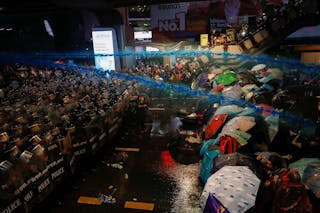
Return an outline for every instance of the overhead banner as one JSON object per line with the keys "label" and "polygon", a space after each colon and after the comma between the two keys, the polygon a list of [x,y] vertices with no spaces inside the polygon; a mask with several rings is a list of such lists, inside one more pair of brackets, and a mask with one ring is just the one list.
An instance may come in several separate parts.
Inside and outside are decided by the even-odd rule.
{"label": "overhead banner", "polygon": [[199,34],[205,34],[214,29],[220,31],[224,30],[229,27],[239,28],[243,24],[248,22],[248,16],[256,16],[262,12],[259,0],[212,0],[210,1],[182,2],[176,3],[151,5],[151,24],[153,35],[153,41],[161,42],[171,40],[181,40],[181,38],[199,38]]}
{"label": "overhead banner", "polygon": [[158,41],[173,40],[181,38],[195,37],[202,33],[207,33],[208,13],[210,2],[208,1],[200,1],[196,2],[184,2],[168,4],[151,5],[151,23],[153,34],[153,41]]}

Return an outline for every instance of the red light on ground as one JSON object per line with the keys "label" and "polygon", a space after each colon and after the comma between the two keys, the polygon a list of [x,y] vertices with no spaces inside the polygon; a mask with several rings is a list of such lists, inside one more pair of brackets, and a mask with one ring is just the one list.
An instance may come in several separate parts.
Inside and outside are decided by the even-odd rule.
{"label": "red light on ground", "polygon": [[176,165],[176,163],[174,159],[172,157],[169,151],[170,150],[165,150],[161,152],[161,164],[166,167],[170,167]]}

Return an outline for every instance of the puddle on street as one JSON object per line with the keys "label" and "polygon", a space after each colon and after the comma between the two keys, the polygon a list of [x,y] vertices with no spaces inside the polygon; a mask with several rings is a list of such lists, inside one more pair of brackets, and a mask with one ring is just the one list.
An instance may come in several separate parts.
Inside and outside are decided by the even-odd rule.
{"label": "puddle on street", "polygon": [[200,163],[191,164],[187,165],[177,163],[171,166],[159,165],[159,167],[156,171],[161,175],[175,182],[176,188],[173,193],[171,204],[172,204],[171,212],[188,213],[186,212],[198,213],[202,212],[200,205],[200,200],[199,198],[202,192],[203,187],[201,185],[199,180],[200,168]]}

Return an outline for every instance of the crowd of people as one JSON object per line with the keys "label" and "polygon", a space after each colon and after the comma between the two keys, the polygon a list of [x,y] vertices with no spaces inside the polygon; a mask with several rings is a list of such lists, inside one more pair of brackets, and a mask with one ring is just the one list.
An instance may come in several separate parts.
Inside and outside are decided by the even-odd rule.
{"label": "crowd of people", "polygon": [[[3,65],[0,80],[0,98],[1,102],[0,115],[0,158],[1,208],[29,208],[32,204],[41,202],[41,196],[46,192],[51,190],[54,184],[60,179],[62,174],[72,174],[76,167],[76,162],[87,156],[93,155],[96,149],[103,144],[103,137],[111,137],[120,125],[121,117],[134,97],[137,126],[141,131],[145,131],[144,123],[147,115],[148,101],[142,96],[131,96],[139,93],[136,84],[131,81],[118,79],[89,69],[85,71],[75,69],[59,68],[47,68],[39,66],[16,65]],[[156,62],[144,63],[122,70],[123,73],[151,78],[157,81],[161,81],[184,85],[205,92],[218,98],[218,105],[225,106],[228,100],[245,101],[261,106],[265,109],[290,111],[309,119],[317,125],[319,121],[319,114],[317,98],[319,90],[319,75],[312,73],[300,72],[299,68],[287,69],[283,67],[278,68],[273,65],[259,64],[237,70],[224,65],[216,65],[214,60],[210,56],[204,55],[178,57],[174,65],[162,65]],[[252,133],[251,141],[259,139],[259,143],[250,148],[250,152],[263,151],[271,151],[260,147],[273,146],[281,155],[290,154],[292,159],[296,160],[308,153],[314,157],[318,147],[319,132],[317,126],[307,127],[303,124],[294,124],[286,121],[287,117],[277,122],[263,118],[268,125],[271,135],[261,137],[261,128]],[[212,104],[196,109],[202,125],[208,125],[213,114]],[[285,148],[281,151],[282,145],[276,147],[282,139],[301,150],[295,153]],[[229,150],[228,145],[229,138],[225,138],[223,151]],[[288,140],[296,135],[300,136],[293,141]],[[303,107],[308,100],[309,109]],[[237,107],[232,113],[240,112]],[[18,206],[16,198],[20,200]]]}
{"label": "crowd of people", "polygon": [[[254,164],[253,169],[261,181],[255,206],[248,212],[318,212],[319,191],[317,173],[319,166],[320,141],[319,128],[319,98],[320,77],[317,70],[313,72],[314,67],[300,66],[285,66],[285,63],[253,64],[238,70],[224,65],[217,65],[207,56],[198,56],[196,57],[180,57],[171,68],[168,64],[164,70],[160,64],[140,64],[136,69],[139,74],[153,78],[158,81],[162,81],[185,84],[192,88],[207,92],[208,96],[213,95],[216,99],[204,99],[203,107],[199,105],[195,113],[185,116],[182,121],[187,123],[191,120],[197,120],[196,125],[203,125],[202,131],[194,131],[192,143],[202,138],[201,156],[203,157],[200,176],[204,184],[210,176],[215,174],[221,167],[216,165],[219,157],[224,159],[224,166],[250,166]],[[305,165],[310,174],[306,174],[303,170],[298,172],[295,166],[289,165],[304,159],[314,160]],[[188,81],[176,77],[185,72],[190,73]],[[296,116],[301,116],[312,121],[309,123],[304,120],[294,121]],[[244,103],[253,103],[257,108],[246,108]],[[216,212],[207,209],[206,202],[203,207],[204,212]],[[130,69],[129,73],[134,73],[134,69]],[[184,147],[188,140],[185,140],[182,146]],[[249,125],[248,129],[244,130],[245,126]],[[235,125],[238,121],[243,123]],[[206,134],[211,131],[211,136]]]}
{"label": "crowd of people", "polygon": [[[253,36],[257,32],[261,31],[262,29],[266,29],[269,31],[275,31],[271,25],[276,21],[279,28],[284,28],[295,21],[297,17],[301,17],[309,12],[306,5],[300,0],[292,0],[290,1],[274,1],[269,3],[264,6],[263,11],[264,11],[260,16],[256,17],[255,23],[246,23],[239,26],[233,26],[230,24],[226,30],[218,29],[211,29],[209,36],[209,46],[212,47],[219,45],[227,46],[227,45],[239,43]],[[229,30],[232,32],[227,40],[228,35],[227,31]]]}
{"label": "crowd of people", "polygon": [[102,73],[91,71],[72,70],[64,68],[57,68],[51,69],[35,65],[31,66],[15,64],[13,65],[2,65],[1,70],[1,76],[0,139],[0,182],[1,186],[0,193],[0,203],[1,211],[23,209],[27,211],[34,205],[42,201],[49,192],[54,188],[54,184],[58,183],[66,177],[71,177],[78,166],[77,162],[94,155],[107,139],[115,135],[120,125],[122,114],[126,109],[130,98],[129,94],[135,90],[133,82],[107,77]]}
{"label": "crowd of people", "polygon": [[[308,67],[300,66],[294,67],[289,63],[287,67],[280,64],[251,64],[235,69],[228,66],[216,64],[213,57],[205,55],[199,55],[194,57],[178,57],[174,65],[164,65],[157,63],[140,63],[136,66],[130,67],[123,72],[130,74],[144,76],[155,80],[186,85],[191,88],[206,91],[210,94],[221,95],[229,98],[238,99],[242,99],[246,101],[250,101],[255,104],[266,104],[280,110],[289,111],[304,117],[309,118],[316,122],[319,118],[318,105],[318,101],[317,96],[319,96],[319,76],[314,72],[308,71]],[[302,107],[304,101],[308,101],[311,108],[307,110]]]}

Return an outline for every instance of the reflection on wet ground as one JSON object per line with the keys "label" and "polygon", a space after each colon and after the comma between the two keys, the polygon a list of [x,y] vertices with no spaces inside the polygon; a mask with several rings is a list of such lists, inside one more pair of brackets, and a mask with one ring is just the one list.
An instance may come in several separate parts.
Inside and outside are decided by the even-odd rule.
{"label": "reflection on wet ground", "polygon": [[[103,149],[100,157],[91,162],[84,162],[84,165],[89,164],[87,167],[77,174],[70,184],[76,186],[69,190],[68,186],[63,188],[55,194],[49,197],[48,202],[33,211],[62,212],[137,212],[142,212],[140,210],[124,208],[126,201],[130,201],[141,202],[149,204],[154,204],[153,212],[191,212],[196,213],[201,211],[199,204],[199,200],[202,190],[199,179],[200,167],[199,161],[193,163],[188,165],[182,164],[171,156],[183,156],[183,153],[174,153],[169,149],[169,145],[173,139],[170,135],[159,135],[150,136],[148,132],[138,132],[134,126],[124,126],[121,132],[114,142],[110,143]],[[97,198],[100,197],[105,202],[100,205],[81,204],[77,202],[80,196],[84,196]],[[169,119],[164,126],[170,125],[173,121]],[[139,148],[125,151],[120,148]],[[193,153],[198,156],[198,151]]]}
{"label": "reflection on wet ground", "polygon": [[172,203],[171,212],[192,212],[194,213],[201,212],[199,201],[199,195],[201,194],[202,188],[200,185],[198,177],[200,172],[200,164],[198,163],[187,165],[177,163],[171,167],[167,167],[161,166],[159,170],[159,173],[164,176],[171,179],[172,181],[176,183],[176,186],[173,193],[172,199]]}

